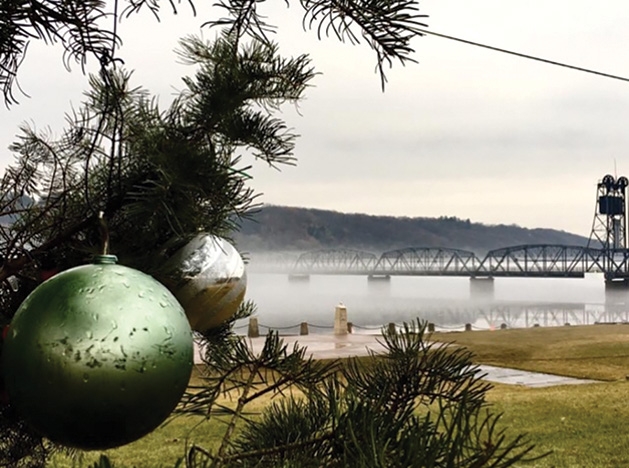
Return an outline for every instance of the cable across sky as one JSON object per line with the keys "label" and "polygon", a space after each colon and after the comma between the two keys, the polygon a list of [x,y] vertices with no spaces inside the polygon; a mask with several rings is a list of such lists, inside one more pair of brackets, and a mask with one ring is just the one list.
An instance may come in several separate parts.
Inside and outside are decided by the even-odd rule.
{"label": "cable across sky", "polygon": [[564,63],[546,59],[509,50],[459,38],[435,32],[422,29],[416,29],[416,31],[423,34],[435,36],[483,48],[524,58],[549,64],[579,71],[622,81],[629,82],[629,78],[597,71]]}

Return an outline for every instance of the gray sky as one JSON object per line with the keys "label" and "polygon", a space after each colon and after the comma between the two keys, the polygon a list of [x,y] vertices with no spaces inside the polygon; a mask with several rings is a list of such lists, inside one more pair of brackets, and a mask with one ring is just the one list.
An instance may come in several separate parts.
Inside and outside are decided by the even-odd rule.
{"label": "gray sky", "polygon": [[[434,37],[418,38],[413,44],[419,64],[393,67],[385,94],[374,71],[375,57],[367,46],[342,45],[332,38],[318,41],[314,32],[303,32],[297,3],[287,10],[281,0],[270,0],[269,21],[280,27],[276,38],[286,56],[309,52],[320,74],[298,109],[287,107],[282,115],[301,136],[296,149],[298,164],[279,172],[255,162],[252,186],[262,193],[265,203],[333,209],[341,211],[406,216],[456,216],[478,222],[562,229],[588,236],[594,212],[596,183],[605,174],[629,175],[629,131],[629,84],[519,58]],[[498,0],[427,0],[419,3],[430,30],[629,78],[629,52],[627,48],[629,3],[621,0],[584,1]],[[62,66],[60,48],[32,44],[20,75],[20,84],[30,96],[8,110],[0,107],[0,165],[13,160],[6,149],[24,120],[57,133],[64,127],[64,113],[79,105],[87,80],[76,66],[70,74]],[[177,63],[173,50],[179,37],[198,32],[202,22],[216,14],[200,7],[197,19],[184,4],[179,15],[173,16],[165,9],[159,24],[147,13],[124,21],[119,28],[125,43],[120,55],[134,72],[135,82],[158,95],[165,106],[176,89],[181,89],[181,77],[193,70]],[[203,35],[211,39],[216,33],[205,29]]]}

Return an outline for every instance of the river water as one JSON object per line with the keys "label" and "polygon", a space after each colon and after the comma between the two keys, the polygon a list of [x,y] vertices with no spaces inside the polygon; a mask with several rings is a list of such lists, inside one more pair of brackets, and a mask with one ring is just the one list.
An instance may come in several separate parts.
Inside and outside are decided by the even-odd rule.
{"label": "river water", "polygon": [[[442,277],[413,277],[395,276],[389,281],[368,281],[366,276],[312,276],[306,281],[290,281],[287,274],[249,273],[247,297],[256,303],[258,321],[262,327],[279,329],[284,333],[298,333],[300,322],[308,322],[311,333],[329,333],[333,325],[335,306],[341,302],[347,307],[349,321],[353,323],[356,332],[373,332],[385,324],[393,322],[398,324],[418,318],[434,323],[437,330],[462,330],[468,322],[474,329],[491,329],[506,326],[510,328],[538,326],[557,326],[616,322],[629,322],[629,291],[606,291],[602,274],[591,274],[582,279],[508,278],[495,278],[492,292],[481,295],[472,292],[470,278]],[[238,329],[246,326],[245,322],[237,324]]]}

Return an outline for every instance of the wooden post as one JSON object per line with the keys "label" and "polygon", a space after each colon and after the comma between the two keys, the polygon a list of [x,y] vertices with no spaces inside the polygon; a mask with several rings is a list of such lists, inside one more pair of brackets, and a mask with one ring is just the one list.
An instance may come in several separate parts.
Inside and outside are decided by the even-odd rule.
{"label": "wooden post", "polygon": [[396,327],[395,323],[392,322],[388,324],[388,332],[391,334],[396,334]]}
{"label": "wooden post", "polygon": [[260,336],[259,331],[258,321],[257,317],[250,317],[248,329],[248,337],[253,338],[257,338]]}
{"label": "wooden post", "polygon": [[465,325],[465,329],[466,333],[468,331],[472,331],[472,325],[470,323],[466,323]]}
{"label": "wooden post", "polygon": [[300,335],[309,335],[308,324],[307,322],[302,322],[300,325]]}
{"label": "wooden post", "polygon": [[502,323],[500,326],[500,329],[503,330],[507,329],[508,327],[506,323]]}
{"label": "wooden post", "polygon": [[353,324],[352,322],[348,322],[347,325],[347,329],[349,334],[352,334],[353,332]]}
{"label": "wooden post", "polygon": [[431,333],[435,331],[435,324],[433,323],[428,323],[428,327],[427,329],[429,333]]}

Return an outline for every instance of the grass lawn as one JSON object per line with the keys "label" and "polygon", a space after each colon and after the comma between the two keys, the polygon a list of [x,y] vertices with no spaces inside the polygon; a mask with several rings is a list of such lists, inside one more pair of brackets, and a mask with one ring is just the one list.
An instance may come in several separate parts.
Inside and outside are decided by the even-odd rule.
{"label": "grass lawn", "polygon": [[511,434],[526,432],[531,440],[537,447],[538,453],[553,451],[551,455],[529,466],[549,467],[629,467],[629,427],[626,422],[629,418],[629,383],[621,382],[596,384],[560,386],[540,389],[534,389],[512,386],[498,385],[489,393],[488,398],[497,412],[503,413],[502,422]]}
{"label": "grass lawn", "polygon": [[625,380],[629,373],[629,325],[586,325],[584,326],[572,326],[485,331],[449,333],[435,333],[431,335],[430,340],[452,342],[464,346],[474,352],[476,362],[504,367],[544,372],[580,378],[587,378],[610,381]]}
{"label": "grass lawn", "polygon": [[[593,325],[455,333],[433,333],[431,340],[453,342],[467,347],[475,353],[475,362],[492,365],[553,373],[560,375],[605,380],[601,383],[542,388],[496,385],[487,396],[495,412],[504,413],[501,422],[511,435],[526,432],[537,447],[537,453],[553,451],[551,455],[529,466],[542,467],[629,467],[629,382],[625,379],[629,372],[629,325]],[[186,441],[210,449],[217,446],[224,426],[218,421],[202,422],[200,418],[180,417],[133,444],[106,452],[117,467],[172,467],[176,459],[184,454]],[[83,453],[79,460],[57,455],[51,466],[62,468],[84,466],[98,459],[100,452]]]}
{"label": "grass lawn", "polygon": [[629,372],[629,325],[592,325],[540,328],[435,334],[430,339],[463,345],[475,353],[475,363],[494,365],[582,378],[600,379],[606,382],[594,384],[535,388],[496,384],[487,397],[497,412],[503,413],[502,423],[513,433],[526,432],[538,448],[539,452],[554,451],[550,456],[530,466],[543,467],[629,467],[629,382],[625,379]]}

